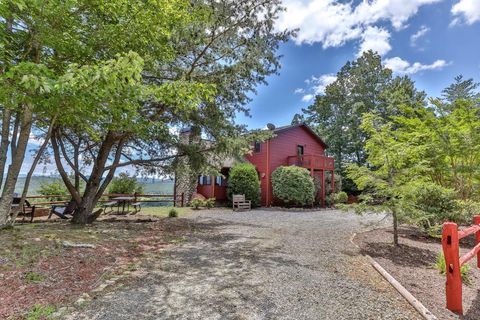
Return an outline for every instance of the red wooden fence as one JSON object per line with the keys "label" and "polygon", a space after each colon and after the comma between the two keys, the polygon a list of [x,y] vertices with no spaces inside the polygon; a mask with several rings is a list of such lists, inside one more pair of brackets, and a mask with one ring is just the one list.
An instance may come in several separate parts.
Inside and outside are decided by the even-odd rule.
{"label": "red wooden fence", "polygon": [[[477,255],[477,265],[480,269],[480,216],[475,216],[473,220],[473,225],[462,230],[458,230],[458,224],[450,222],[443,223],[442,240],[442,246],[446,264],[446,298],[447,308],[452,311],[458,313],[463,314],[462,295],[462,284],[460,268],[471,259]],[[475,233],[476,241],[476,246],[463,256],[460,256],[459,251],[459,240]]]}

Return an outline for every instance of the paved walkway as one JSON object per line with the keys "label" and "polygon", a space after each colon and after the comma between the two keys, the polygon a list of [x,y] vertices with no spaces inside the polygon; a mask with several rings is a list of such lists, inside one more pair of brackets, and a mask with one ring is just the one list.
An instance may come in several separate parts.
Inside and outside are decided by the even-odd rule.
{"label": "paved walkway", "polygon": [[199,226],[196,232],[189,235],[183,244],[169,249],[149,266],[145,275],[114,291],[89,303],[81,313],[73,315],[75,319],[311,319],[420,319],[413,309],[374,270],[349,242],[351,235],[368,227],[369,222],[379,221],[381,217],[360,217],[338,211],[300,212],[284,212],[255,210],[251,212],[201,212],[190,217],[190,222]]}

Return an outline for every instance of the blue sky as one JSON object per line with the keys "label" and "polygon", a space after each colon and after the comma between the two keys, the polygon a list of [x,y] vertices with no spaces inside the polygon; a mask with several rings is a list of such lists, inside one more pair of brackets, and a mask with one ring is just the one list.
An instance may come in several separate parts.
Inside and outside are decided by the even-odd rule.
{"label": "blue sky", "polygon": [[287,10],[280,18],[276,28],[299,28],[298,37],[281,46],[280,51],[282,55],[280,75],[275,75],[268,78],[268,85],[258,87],[258,94],[252,96],[253,100],[249,106],[251,110],[251,119],[240,114],[236,122],[248,124],[249,128],[262,128],[269,122],[279,125],[289,124],[294,114],[310,104],[315,93],[321,93],[325,85],[332,81],[337,71],[349,60],[354,60],[363,49],[372,49],[380,53],[385,64],[394,70],[395,74],[402,75],[407,74],[415,81],[418,88],[426,91],[429,96],[438,96],[443,88],[450,84],[456,75],[462,74],[467,78],[473,78],[480,81],[480,0],[372,0],[368,1],[308,0],[282,0]]}

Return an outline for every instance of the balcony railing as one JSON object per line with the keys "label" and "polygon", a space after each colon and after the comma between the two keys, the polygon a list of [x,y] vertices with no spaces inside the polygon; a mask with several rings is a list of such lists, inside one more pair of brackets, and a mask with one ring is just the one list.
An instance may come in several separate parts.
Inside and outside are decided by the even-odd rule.
{"label": "balcony railing", "polygon": [[288,165],[294,165],[311,169],[311,168],[315,169],[326,170],[334,170],[334,158],[325,156],[309,155],[304,155],[302,156],[288,156],[287,161]]}

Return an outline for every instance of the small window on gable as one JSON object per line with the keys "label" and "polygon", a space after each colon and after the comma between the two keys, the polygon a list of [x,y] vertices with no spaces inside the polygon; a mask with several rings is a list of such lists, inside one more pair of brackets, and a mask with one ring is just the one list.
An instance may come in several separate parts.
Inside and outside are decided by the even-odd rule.
{"label": "small window on gable", "polygon": [[297,155],[299,156],[303,156],[304,154],[304,146],[302,145],[297,145]]}
{"label": "small window on gable", "polygon": [[254,150],[257,154],[258,153],[261,151],[261,143],[257,141],[254,143]]}

